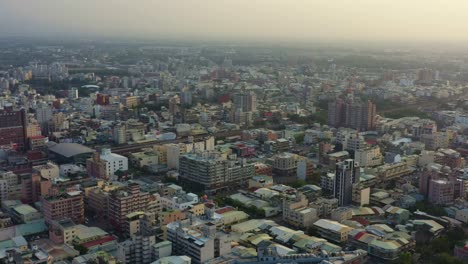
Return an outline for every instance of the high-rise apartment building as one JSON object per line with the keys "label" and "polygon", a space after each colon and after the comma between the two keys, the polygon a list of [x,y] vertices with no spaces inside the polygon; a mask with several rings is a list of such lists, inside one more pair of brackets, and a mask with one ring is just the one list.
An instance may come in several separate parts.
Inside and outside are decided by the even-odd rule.
{"label": "high-rise apartment building", "polygon": [[18,110],[14,110],[10,107],[0,110],[0,145],[6,145],[11,146],[12,144],[19,148],[25,148],[26,140],[26,134],[27,122],[26,111],[23,109]]}
{"label": "high-rise apartment building", "polygon": [[375,121],[376,113],[376,108],[375,104],[370,101],[364,102],[351,100],[346,102],[341,99],[337,99],[336,101],[329,103],[328,108],[328,122],[330,126],[337,127],[347,127],[356,129],[362,131],[374,130],[376,125]]}
{"label": "high-rise apartment building", "polygon": [[430,69],[425,68],[420,70],[419,69],[418,76],[418,83],[427,85],[432,83],[432,82],[434,79],[434,71]]}
{"label": "high-rise apartment building", "polygon": [[243,93],[236,94],[234,95],[233,100],[236,109],[240,109],[243,112],[255,112],[257,109],[257,101],[256,94],[253,92],[241,92]]}
{"label": "high-rise apartment building", "polygon": [[123,228],[126,220],[126,216],[131,213],[138,211],[145,211],[147,208],[150,196],[149,193],[140,191],[140,186],[135,183],[130,183],[125,190],[116,190],[112,192],[109,196],[108,211],[109,217],[108,215],[109,220],[112,224],[118,228]]}
{"label": "high-rise apartment building", "polygon": [[340,98],[339,98],[334,101],[329,102],[328,105],[328,123],[329,125],[334,127],[338,127],[343,125],[345,121],[345,105],[346,105],[344,100]]}
{"label": "high-rise apartment building", "polygon": [[52,118],[52,108],[48,105],[45,103],[40,103],[35,110],[36,112],[36,117],[38,122],[43,130],[48,128],[48,123]]}
{"label": "high-rise apartment building", "polygon": [[335,180],[334,185],[334,197],[338,199],[339,206],[346,206],[352,204],[353,184],[360,182],[359,181],[359,165],[352,159],[347,159],[336,164]]}

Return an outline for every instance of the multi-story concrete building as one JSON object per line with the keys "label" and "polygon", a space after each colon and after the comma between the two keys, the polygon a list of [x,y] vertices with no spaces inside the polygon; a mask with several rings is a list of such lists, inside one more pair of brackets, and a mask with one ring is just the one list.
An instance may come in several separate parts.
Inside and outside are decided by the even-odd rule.
{"label": "multi-story concrete building", "polygon": [[253,92],[242,92],[244,93],[235,94],[233,98],[234,106],[235,104],[236,109],[240,109],[243,112],[255,112],[257,108],[257,101],[256,94]]}
{"label": "multi-story concrete building", "polygon": [[73,191],[50,197],[41,196],[40,200],[42,204],[41,208],[46,222],[49,223],[54,220],[59,220],[67,218],[71,219],[74,223],[84,223],[84,205],[83,194],[79,191]]}
{"label": "multi-story concrete building", "polygon": [[68,90],[68,98],[71,100],[78,99],[79,97],[79,93],[78,88],[74,87],[73,87]]}
{"label": "multi-story concrete building", "polygon": [[2,201],[9,200],[17,200],[21,199],[22,193],[22,187],[21,182],[19,178],[16,174],[11,171],[1,171],[0,174],[0,204]]}
{"label": "multi-story concrete building", "polygon": [[227,160],[222,156],[220,152],[207,151],[203,152],[199,152],[182,155],[180,158],[179,179],[185,184],[190,184],[192,188],[204,190],[214,190],[236,185],[247,181],[254,176],[255,169],[254,164],[248,164],[245,159],[238,159],[231,155]]}
{"label": "multi-story concrete building", "polygon": [[279,183],[289,183],[293,182],[297,180],[297,168],[299,159],[297,155],[289,153],[282,153],[274,156],[273,159],[272,169],[274,182]]}
{"label": "multi-story concrete building", "polygon": [[139,98],[136,96],[129,96],[125,97],[120,99],[122,100],[120,100],[123,105],[128,108],[133,108],[137,106],[138,106],[139,102]]}
{"label": "multi-story concrete building", "polygon": [[116,172],[119,171],[124,172],[128,171],[128,158],[117,154],[113,153],[112,154],[110,149],[102,149],[100,159],[105,161],[106,163],[106,174],[110,177],[114,177]]}
{"label": "multi-story concrete building", "polygon": [[436,133],[429,134],[425,134],[421,135],[420,140],[421,142],[425,144],[427,150],[436,150],[439,148],[448,148],[449,146],[449,136],[447,132],[434,132]]}
{"label": "multi-story concrete building", "polygon": [[355,151],[354,156],[354,160],[362,167],[372,167],[380,165],[383,163],[383,156],[378,145],[373,147],[369,147],[364,149],[359,149]]}
{"label": "multi-story concrete building", "polygon": [[117,228],[122,229],[126,220],[127,215],[133,212],[146,210],[149,202],[149,194],[146,192],[141,192],[138,184],[134,183],[130,183],[125,190],[116,190],[112,191],[109,197],[108,220]]}
{"label": "multi-story concrete building", "polygon": [[451,149],[446,149],[442,148],[444,149],[440,149],[435,153],[434,158],[434,162],[442,165],[447,166],[453,169],[454,168],[461,168],[463,159],[461,155],[458,151]]}
{"label": "multi-story concrete building", "polygon": [[337,99],[336,101],[329,103],[328,108],[329,110],[328,115],[329,125],[336,127],[340,127],[341,126],[353,128],[362,131],[366,131],[375,129],[376,105],[369,101],[366,102],[354,101],[351,100],[346,102],[341,99]]}
{"label": "multi-story concrete building", "polygon": [[181,143],[179,144],[165,144],[166,153],[167,157],[167,166],[172,169],[179,169],[179,163],[181,155],[185,154],[192,151],[193,149],[193,145]]}
{"label": "multi-story concrete building", "polygon": [[153,259],[152,248],[156,243],[156,239],[155,236],[133,236],[132,238],[122,242],[118,244],[116,256],[119,261],[124,264],[147,264],[152,263]]}
{"label": "multi-story concrete building", "polygon": [[70,245],[72,245],[73,239],[76,237],[77,233],[76,228],[76,224],[72,221],[69,219],[60,219],[62,220],[57,220],[51,221],[49,231],[49,238],[53,241],[58,244],[62,244],[64,243]]}
{"label": "multi-story concrete building", "polygon": [[119,125],[114,126],[112,130],[113,134],[112,134],[114,142],[118,144],[124,144],[127,142],[126,131],[126,126],[122,124],[117,124]]}
{"label": "multi-story concrete building", "polygon": [[354,229],[350,227],[339,223],[338,222],[326,219],[321,219],[317,221],[312,225],[317,229],[317,232],[323,237],[327,239],[338,243],[342,243],[347,241],[349,233]]}
{"label": "multi-story concrete building", "polygon": [[26,139],[27,131],[26,133],[27,124],[27,120],[26,113],[25,109],[17,110],[13,110],[11,106],[0,110],[0,145],[10,146],[13,144],[18,148],[26,148]]}
{"label": "multi-story concrete building", "polygon": [[162,258],[171,256],[172,252],[172,244],[171,242],[166,240],[155,244],[152,248],[153,255],[153,259],[160,259]]}
{"label": "multi-story concrete building", "polygon": [[429,202],[442,205],[451,204],[460,195],[456,195],[456,193],[460,194],[460,193],[464,194],[464,189],[463,191],[464,186],[462,182],[457,179],[453,178],[447,178],[443,179],[441,178],[439,179],[431,179],[429,183],[428,198]]}
{"label": "multi-story concrete building", "polygon": [[42,135],[41,128],[38,123],[32,123],[32,122],[28,124],[26,128],[26,137],[31,137],[40,136]]}
{"label": "multi-story concrete building", "polygon": [[181,192],[174,194],[174,196],[164,196],[160,197],[161,204],[163,208],[171,210],[177,209],[181,210],[185,210],[189,208],[193,205],[198,203],[199,201],[198,197],[196,194],[190,193]]}
{"label": "multi-story concrete building", "polygon": [[200,264],[220,256],[228,254],[231,250],[231,246],[226,234],[221,232],[216,232],[216,225],[212,223],[190,223],[190,221],[185,221],[181,222],[173,222],[167,225],[167,240],[172,242],[172,255],[186,255],[192,259],[192,263],[196,264]]}
{"label": "multi-story concrete building", "polygon": [[106,161],[102,160],[101,157],[100,153],[96,152],[94,152],[92,158],[86,159],[86,169],[87,175],[94,178],[103,179],[108,179],[107,170],[107,166]]}
{"label": "multi-story concrete building", "polygon": [[52,115],[52,126],[53,130],[51,131],[60,131],[64,129],[68,129],[69,127],[69,123],[66,119],[65,115],[61,112],[60,112]]}
{"label": "multi-story concrete building", "polygon": [[316,209],[308,207],[308,199],[304,195],[300,194],[293,200],[286,200],[288,199],[283,200],[283,220],[293,226],[297,228],[307,228],[312,227],[313,223],[318,220],[317,211]]}
{"label": "multi-story concrete building", "polygon": [[41,127],[43,131],[47,131],[49,122],[52,118],[52,108],[48,105],[44,103],[40,103],[35,110],[36,112],[36,116],[37,120]]}
{"label": "multi-story concrete building", "polygon": [[319,217],[329,217],[334,209],[338,208],[338,199],[334,198],[329,199],[321,197],[316,200],[310,203],[309,207],[316,209]]}
{"label": "multi-story concrete building", "polygon": [[166,163],[161,164],[167,164],[168,167],[172,169],[179,169],[179,165],[180,157],[185,154],[196,151],[198,152],[209,151],[213,151],[215,147],[214,137],[208,137],[201,141],[189,143],[167,144],[164,145],[164,151],[166,154]]}
{"label": "multi-story concrete building", "polygon": [[124,172],[128,171],[128,158],[114,153],[111,153],[110,149],[102,149],[101,154],[95,153],[94,152],[93,157],[86,160],[86,167],[88,175],[98,178],[105,179],[110,179],[116,177],[116,172],[119,171]]}
{"label": "multi-story concrete building", "polygon": [[59,178],[60,174],[60,170],[58,165],[52,162],[47,162],[46,164],[42,165],[34,166],[32,167],[33,171],[33,172],[37,173],[43,178],[49,180],[55,179]]}

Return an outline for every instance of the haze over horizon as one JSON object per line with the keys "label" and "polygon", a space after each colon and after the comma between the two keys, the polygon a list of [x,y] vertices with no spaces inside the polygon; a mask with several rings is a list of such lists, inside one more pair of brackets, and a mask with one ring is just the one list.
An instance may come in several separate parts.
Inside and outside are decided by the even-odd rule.
{"label": "haze over horizon", "polygon": [[380,1],[370,0],[238,0],[234,1],[220,0],[205,0],[201,1],[185,0],[164,1],[160,0],[82,0],[78,1],[64,0],[16,0],[2,2],[0,13],[0,35],[5,36],[61,36],[143,38],[147,39],[170,38],[223,40],[286,41],[290,42],[325,41],[415,42],[460,43],[468,42],[468,24],[465,13],[468,8],[468,0],[449,0],[445,1],[431,0],[384,0]]}

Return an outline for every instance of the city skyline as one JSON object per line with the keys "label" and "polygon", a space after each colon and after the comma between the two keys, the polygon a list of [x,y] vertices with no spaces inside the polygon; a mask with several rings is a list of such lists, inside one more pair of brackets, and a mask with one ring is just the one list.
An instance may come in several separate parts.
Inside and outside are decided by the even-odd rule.
{"label": "city skyline", "polygon": [[464,12],[468,7],[468,3],[460,0],[441,1],[372,1],[368,0],[352,1],[307,1],[303,0],[287,1],[242,1],[153,1],[145,0],[131,1],[59,1],[47,0],[37,1],[19,0],[3,2],[0,12],[0,21],[4,26],[0,31],[3,36],[29,36],[56,37],[109,38],[174,39],[296,42],[336,42],[345,41],[377,43],[381,42],[414,43],[422,42],[437,43],[465,43],[468,38],[459,33],[468,30],[468,23],[464,23]]}

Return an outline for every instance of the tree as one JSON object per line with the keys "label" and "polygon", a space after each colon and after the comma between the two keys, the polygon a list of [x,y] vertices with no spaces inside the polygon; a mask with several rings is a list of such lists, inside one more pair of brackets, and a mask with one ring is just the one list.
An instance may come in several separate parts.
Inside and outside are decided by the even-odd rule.
{"label": "tree", "polygon": [[76,245],[74,246],[75,250],[79,251],[80,255],[84,255],[88,252],[88,248],[87,248],[82,245]]}
{"label": "tree", "polygon": [[435,238],[431,243],[431,248],[433,252],[433,253],[439,253],[450,252],[451,250],[449,241],[447,237],[437,237],[439,238]]}
{"label": "tree", "polygon": [[302,144],[304,141],[305,134],[303,133],[299,133],[301,134],[298,134],[294,136],[295,138],[296,145],[297,144]]}
{"label": "tree", "polygon": [[390,264],[412,264],[413,262],[411,253],[407,252],[405,252],[400,254],[398,259],[391,261]]}
{"label": "tree", "polygon": [[432,263],[441,264],[462,264],[466,262],[464,262],[451,255],[447,253],[444,253],[437,255]]}
{"label": "tree", "polygon": [[289,185],[294,188],[299,188],[304,186],[307,185],[307,182],[303,180],[299,179],[300,180],[295,180],[297,181],[293,182],[290,184]]}

